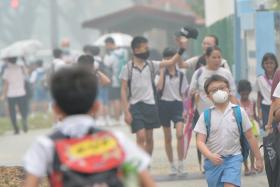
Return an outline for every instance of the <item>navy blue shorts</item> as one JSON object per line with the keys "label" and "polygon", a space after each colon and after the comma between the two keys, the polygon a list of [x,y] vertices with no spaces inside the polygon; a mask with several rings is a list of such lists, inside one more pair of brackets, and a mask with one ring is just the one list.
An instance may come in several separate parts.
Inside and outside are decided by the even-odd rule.
{"label": "navy blue shorts", "polygon": [[133,119],[132,122],[131,127],[132,133],[136,133],[138,131],[142,129],[150,129],[159,128],[160,126],[160,121],[158,115],[158,106],[154,104],[148,104],[141,102],[139,102],[130,106],[130,111]]}
{"label": "navy blue shorts", "polygon": [[174,125],[179,122],[184,122],[183,113],[183,103],[180,101],[168,101],[160,100],[159,103],[159,115],[162,127],[170,127],[171,123],[171,120],[174,124]]}

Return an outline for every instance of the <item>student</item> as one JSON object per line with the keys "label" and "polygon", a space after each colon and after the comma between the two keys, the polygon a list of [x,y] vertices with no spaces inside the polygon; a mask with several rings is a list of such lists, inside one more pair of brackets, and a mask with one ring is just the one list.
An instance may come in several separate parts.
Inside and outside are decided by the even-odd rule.
{"label": "student", "polygon": [[[95,121],[92,117],[97,113],[99,103],[95,100],[97,95],[97,80],[95,75],[90,71],[84,68],[78,67],[71,67],[58,70],[51,78],[51,93],[54,100],[53,107],[54,112],[62,118],[61,124],[49,135],[39,137],[28,150],[24,157],[24,167],[27,173],[24,185],[26,187],[35,187],[39,186],[40,179],[48,175],[49,177],[55,175],[58,169],[55,155],[57,155],[59,151],[55,143],[54,138],[59,134],[73,141],[82,139],[88,137],[91,131],[96,131],[95,146],[85,146],[82,148],[92,148],[93,150],[86,151],[87,158],[92,158],[96,155],[100,154],[99,152],[108,150],[109,147],[119,145],[124,158],[121,163],[121,165],[131,162],[138,163],[137,170],[139,173],[139,179],[142,186],[151,187],[155,186],[155,184],[148,172],[147,168],[150,163],[150,157],[143,151],[120,132],[102,131],[109,135],[111,136],[116,143],[110,144],[103,144],[97,143],[101,136],[96,134],[102,130],[95,129]],[[106,157],[108,159],[114,155],[116,160],[121,154],[107,154]],[[73,154],[82,157],[84,154],[79,155],[75,147],[71,149]],[[106,147],[97,149],[97,145]],[[91,165],[86,165],[86,169],[91,168]],[[72,160],[69,164],[76,161],[71,156]],[[84,168],[82,164],[78,164],[79,167]],[[93,153],[92,157],[87,154]],[[101,165],[95,165],[97,167],[101,167]],[[99,164],[102,160],[99,159]],[[55,182],[60,182],[60,179]],[[77,144],[81,146],[84,144]],[[93,185],[86,184],[93,187]],[[91,145],[87,143],[86,145]]]}
{"label": "student", "polygon": [[[183,148],[182,143],[184,125],[182,96],[184,95],[187,88],[188,84],[186,77],[183,72],[177,69],[175,64],[165,68],[161,68],[159,82],[158,80],[157,88],[159,91],[160,100],[159,103],[159,115],[161,124],[163,128],[165,140],[165,149],[170,165],[170,175],[178,174],[179,176],[185,174],[183,163]],[[176,130],[177,145],[178,165],[176,166],[173,158],[172,141],[171,124],[171,120],[174,124],[174,127]],[[176,54],[176,50],[171,48],[166,48],[163,53],[163,59],[168,60],[172,58]]]}
{"label": "student", "polygon": [[[248,116],[252,126],[252,131],[257,140],[257,137],[258,139],[260,133],[259,130],[259,123],[256,121],[258,120],[256,114],[256,103],[248,98],[252,90],[252,88],[250,82],[246,80],[240,80],[238,84],[238,92],[240,96],[240,104],[244,109]],[[251,168],[249,171],[248,162],[246,159],[244,162],[244,172],[245,176],[246,176],[257,173],[256,172],[255,165],[254,166],[255,159],[254,155],[251,150],[250,153],[250,158],[251,164]]]}
{"label": "student", "polygon": [[[198,121],[194,130],[197,134],[197,147],[206,158],[204,166],[206,179],[209,187],[232,187],[241,186],[241,169],[243,158],[241,154],[240,133],[233,110],[234,104],[230,103],[229,99],[230,89],[228,80],[221,76],[217,75],[214,75],[206,80],[204,87],[207,95],[214,104],[210,111],[211,111],[209,119],[209,123],[211,124],[208,134],[207,131],[204,113],[200,116]],[[259,173],[263,170],[263,161],[258,146],[257,141],[252,132],[250,121],[245,111],[241,107],[242,125],[243,131],[256,158],[256,168]]]}
{"label": "student", "polygon": [[[258,77],[256,81],[256,90],[258,94],[257,106],[259,119],[262,120],[262,127],[263,131],[265,129],[265,125],[268,124],[269,119],[269,113],[272,103],[273,98],[271,98],[271,97],[276,86],[274,81],[274,87],[273,84],[273,78],[276,73],[278,66],[278,62],[276,56],[272,53],[266,53],[263,57],[261,65],[264,71],[264,74],[259,76]],[[271,123],[271,119],[270,121],[269,123]]]}
{"label": "student", "polygon": [[24,67],[18,64],[17,63],[18,58],[16,57],[10,57],[3,60],[7,63],[6,69],[5,67],[2,79],[3,78],[4,84],[3,82],[3,87],[2,94],[0,98],[2,100],[7,99],[10,118],[14,130],[14,134],[19,134],[20,130],[17,123],[17,107],[18,107],[20,114],[22,118],[21,123],[22,121],[22,128],[25,133],[28,131],[28,100],[29,100],[26,87],[25,78],[27,77],[27,73]]}
{"label": "student", "polygon": [[[230,100],[234,103],[238,103],[237,99],[235,97],[236,88],[234,80],[232,75],[229,71],[224,68],[221,67],[222,54],[220,49],[217,47],[208,47],[205,53],[206,65],[196,70],[193,75],[191,81],[189,91],[189,97],[193,97],[194,99],[194,104],[196,109],[195,114],[193,120],[193,126],[195,126],[200,114],[207,108],[208,108],[214,104],[211,101],[207,96],[207,95],[204,90],[204,84],[207,79],[213,75],[220,75],[225,77],[230,83]],[[201,160],[202,162],[201,155],[198,151],[198,159],[200,167],[201,171],[202,170],[201,165],[202,167]]]}
{"label": "student", "polygon": [[[170,60],[156,61],[147,61],[149,55],[149,51],[148,40],[144,37],[138,36],[133,38],[131,45],[133,56],[132,61],[125,66],[124,67],[120,77],[122,78],[121,93],[122,105],[124,108],[125,119],[126,123],[131,126],[132,133],[136,133],[136,138],[137,144],[144,148],[151,156],[153,149],[153,128],[160,128],[160,123],[158,115],[158,109],[156,103],[157,99],[156,98],[154,80],[155,74],[159,71],[160,67],[165,67],[174,64],[180,60],[180,55],[184,52],[184,48],[180,48],[179,52],[174,55]],[[127,95],[127,91],[129,95]]]}
{"label": "student", "polygon": [[78,58],[77,63],[78,61],[78,65],[82,66],[89,69],[90,70],[95,71],[98,78],[98,82],[99,81],[101,85],[107,85],[111,83],[111,80],[103,73],[99,70],[96,70],[94,66],[94,61],[95,63],[94,57],[92,55],[86,54],[87,55],[82,55]]}

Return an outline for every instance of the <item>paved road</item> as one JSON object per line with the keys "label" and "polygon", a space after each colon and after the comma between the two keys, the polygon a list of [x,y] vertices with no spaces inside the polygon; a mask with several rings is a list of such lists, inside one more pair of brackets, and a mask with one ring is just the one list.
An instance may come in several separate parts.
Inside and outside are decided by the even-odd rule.
{"label": "paved road", "polygon": [[[152,161],[151,172],[156,180],[159,187],[189,187],[203,187],[207,186],[205,180],[199,170],[197,162],[196,151],[194,141],[192,141],[188,157],[185,162],[186,170],[188,174],[187,176],[181,178],[168,176],[168,164],[167,159],[165,155],[164,148],[163,134],[161,129],[155,130],[154,140],[155,138],[155,147]],[[50,130],[34,130],[27,133],[28,134],[12,135],[10,131],[4,135],[0,136],[0,164],[1,166],[6,165],[6,166],[21,165],[22,156],[26,150],[31,144],[34,139],[39,135],[47,133]],[[263,173],[258,175],[249,177],[242,177],[242,186],[249,187],[268,187],[266,177]],[[119,130],[123,131],[127,134],[134,140],[134,136],[131,135],[127,127],[122,126],[120,127],[113,127]],[[175,140],[173,143],[175,148]],[[176,137],[173,135],[174,139]]]}

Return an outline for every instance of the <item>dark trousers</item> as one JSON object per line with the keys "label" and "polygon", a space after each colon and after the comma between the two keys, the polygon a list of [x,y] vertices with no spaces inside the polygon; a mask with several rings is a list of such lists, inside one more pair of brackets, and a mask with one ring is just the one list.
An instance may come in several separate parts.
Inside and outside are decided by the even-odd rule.
{"label": "dark trousers", "polygon": [[22,96],[20,97],[12,97],[8,98],[8,104],[10,119],[14,129],[15,134],[19,133],[19,129],[17,125],[16,110],[16,106],[18,106],[20,114],[21,114],[22,120],[23,131],[26,132],[28,131],[27,116],[28,118],[28,99],[26,96]]}

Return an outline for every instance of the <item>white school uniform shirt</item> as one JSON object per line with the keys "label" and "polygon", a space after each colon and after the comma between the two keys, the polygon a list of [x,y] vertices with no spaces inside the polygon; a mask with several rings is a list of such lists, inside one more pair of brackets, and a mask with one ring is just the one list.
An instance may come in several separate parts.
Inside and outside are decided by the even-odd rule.
{"label": "white school uniform shirt", "polygon": [[263,97],[262,104],[267,105],[271,105],[271,91],[272,79],[270,79],[266,80],[265,75],[262,75],[257,78],[255,87],[256,91],[261,93],[262,97]]}
{"label": "white school uniform shirt", "polygon": [[280,84],[278,83],[273,93],[273,97],[278,98],[280,98]]}
{"label": "white school uniform shirt", "polygon": [[165,77],[165,83],[162,95],[161,100],[168,101],[182,101],[182,96],[180,95],[184,95],[185,92],[189,85],[188,86],[188,82],[184,73],[182,71],[181,73],[183,73],[182,86],[179,94],[180,79],[180,71],[178,70],[176,70],[176,75],[172,77],[167,72],[167,75]]}
{"label": "white school uniform shirt", "polygon": [[[44,177],[52,170],[52,166],[54,151],[54,143],[49,137],[45,135],[38,138],[28,150],[25,155],[23,160],[23,164],[26,171],[37,177]],[[140,172],[146,169],[150,163],[150,156],[139,147],[122,133],[117,131],[110,131],[117,139],[120,145],[124,149],[125,155],[125,159],[123,163],[133,161],[139,163],[137,170]],[[95,122],[90,115],[74,115],[65,118],[57,127],[56,125],[56,130],[60,131],[64,134],[71,137],[81,137],[85,135],[89,130],[89,128],[95,127]]]}
{"label": "white school uniform shirt", "polygon": [[230,91],[231,95],[235,95],[236,91],[236,88],[234,80],[232,75],[231,72],[230,72],[224,68],[220,67],[218,70],[212,71],[214,70],[210,70],[205,66],[203,66],[194,72],[194,73],[191,80],[190,87],[189,91],[190,93],[195,90],[199,92],[199,100],[196,104],[197,109],[200,114],[207,108],[211,107],[213,104],[209,98],[208,99],[207,95],[204,90],[204,85],[205,81],[213,75],[218,75],[222,76],[229,81]]}
{"label": "white school uniform shirt", "polygon": [[[218,154],[222,156],[236,155],[241,153],[240,137],[240,133],[238,128],[232,107],[237,105],[229,103],[229,104],[224,112],[219,111],[213,106],[211,112],[211,124],[210,133],[206,145],[211,152]],[[199,118],[194,129],[195,132],[207,135],[206,126],[204,120],[204,113],[202,113]],[[248,116],[243,108],[241,108],[242,122],[243,132],[248,131],[252,127]]]}
{"label": "white school uniform shirt", "polygon": [[155,74],[160,71],[159,70],[160,65],[161,61],[151,61],[147,62],[144,63],[146,63],[141,71],[139,68],[138,68],[131,64],[133,62],[128,62],[124,67],[120,76],[120,79],[127,81],[128,81],[129,75],[129,71],[128,69],[132,66],[131,90],[131,96],[129,100],[130,104],[135,104],[139,102],[143,102],[147,104],[155,104],[154,91],[153,92],[152,82],[150,81],[154,81],[151,76],[151,71],[147,63],[153,63],[154,71],[154,75]]}
{"label": "white school uniform shirt", "polygon": [[3,79],[7,81],[8,83],[8,87],[7,96],[8,98],[19,97],[26,95],[25,86],[24,87],[25,77],[24,67],[18,66],[20,65],[8,63],[7,66],[4,71],[3,75]]}

